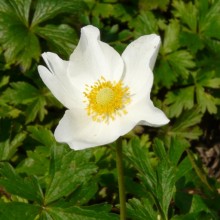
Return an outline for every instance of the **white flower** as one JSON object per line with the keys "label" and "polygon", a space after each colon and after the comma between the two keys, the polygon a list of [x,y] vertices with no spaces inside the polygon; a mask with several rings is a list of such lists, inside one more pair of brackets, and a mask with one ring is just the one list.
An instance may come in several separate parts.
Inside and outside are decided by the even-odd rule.
{"label": "white flower", "polygon": [[100,32],[96,27],[89,25],[81,29],[81,35],[80,40],[69,61],[64,61],[55,54],[49,52],[41,54],[49,69],[40,65],[38,69],[41,78],[57,99],[68,109],[59,123],[55,131],[55,137],[58,142],[65,142],[73,149],[80,150],[110,143],[132,130],[135,125],[160,126],[167,124],[169,120],[162,111],[155,107],[150,98],[150,93],[153,82],[153,75],[152,70],[154,66],[160,44],[160,37],[154,34],[143,36],[129,44],[121,56],[110,46],[100,40]]}

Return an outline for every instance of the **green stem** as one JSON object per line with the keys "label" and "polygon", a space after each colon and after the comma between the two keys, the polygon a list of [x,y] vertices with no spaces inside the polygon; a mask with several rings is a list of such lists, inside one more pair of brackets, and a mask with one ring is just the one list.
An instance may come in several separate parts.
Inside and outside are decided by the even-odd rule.
{"label": "green stem", "polygon": [[120,210],[120,220],[126,220],[126,205],[125,194],[124,177],[123,169],[122,154],[122,140],[123,139],[119,138],[116,143],[116,163],[118,174],[118,180],[119,192]]}

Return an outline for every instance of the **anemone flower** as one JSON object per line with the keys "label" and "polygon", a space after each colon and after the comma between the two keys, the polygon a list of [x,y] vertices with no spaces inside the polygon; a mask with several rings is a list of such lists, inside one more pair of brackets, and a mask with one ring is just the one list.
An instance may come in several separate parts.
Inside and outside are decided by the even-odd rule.
{"label": "anemone flower", "polygon": [[142,36],[128,45],[124,52],[121,55],[109,45],[100,40],[100,33],[99,29],[91,25],[81,28],[81,36],[77,46],[71,55],[68,62],[63,60],[54,53],[48,52],[41,54],[48,68],[41,65],[37,68],[43,81],[53,94],[67,109],[63,117],[60,121],[54,133],[55,139],[59,142],[67,143],[72,149],[79,150],[107,144],[113,142],[133,129],[137,125],[143,125],[155,127],[167,124],[169,120],[162,111],[155,107],[150,98],[150,94],[153,82],[153,75],[152,71],[156,60],[160,44],[160,37],[154,34]]}

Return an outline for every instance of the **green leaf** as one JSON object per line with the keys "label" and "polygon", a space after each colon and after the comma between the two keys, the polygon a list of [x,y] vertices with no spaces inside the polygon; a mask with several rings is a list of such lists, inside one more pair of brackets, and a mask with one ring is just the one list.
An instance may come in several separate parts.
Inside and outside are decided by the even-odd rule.
{"label": "green leaf", "polygon": [[46,103],[46,101],[44,97],[43,96],[39,96],[29,104],[26,110],[26,123],[30,123],[30,122],[34,121],[37,116],[39,117],[40,121],[43,121],[44,117],[47,113],[47,110],[45,109]]}
{"label": "green leaf", "polygon": [[193,212],[195,213],[190,213],[185,215],[181,215],[177,217],[171,219],[174,220],[217,220],[218,218],[218,216],[216,215],[214,216],[211,214],[203,212],[197,213],[199,212]]}
{"label": "green leaf", "polygon": [[78,188],[75,192],[72,193],[72,197],[70,201],[72,203],[78,205],[82,205],[87,203],[95,194],[98,190],[98,183],[95,181],[93,180],[89,182],[85,184],[84,184]]}
{"label": "green leaf", "polygon": [[214,114],[217,113],[217,108],[216,103],[217,105],[217,99],[215,98],[210,94],[205,92],[205,90],[202,86],[198,85],[196,87],[196,93],[197,101],[201,110],[202,114],[203,113],[207,110],[210,114]]}
{"label": "green leaf", "polygon": [[30,67],[32,59],[38,60],[41,52],[39,42],[37,38],[31,30],[14,17],[14,12],[8,12],[8,14],[0,14],[2,18],[0,20],[0,30],[2,34],[0,34],[0,44],[1,42],[3,48],[6,61],[9,64],[19,63],[23,69],[24,71],[28,69]]}
{"label": "green leaf", "polygon": [[171,164],[177,165],[184,151],[190,146],[189,142],[183,139],[184,140],[180,139],[176,138],[178,137],[175,137],[171,138],[171,140],[169,151],[169,160],[173,163]]}
{"label": "green leaf", "polygon": [[12,83],[10,84],[11,88],[6,89],[2,97],[5,100],[11,103],[16,104],[28,104],[34,100],[39,94],[38,90],[33,86],[30,84],[26,82],[15,82],[17,83]]}
{"label": "green leaf", "polygon": [[51,19],[58,15],[62,13],[68,13],[70,14],[77,13],[82,7],[83,2],[79,0],[62,0],[62,4],[59,0],[38,0],[37,3],[31,25],[33,27],[40,23],[41,23],[49,19]]}
{"label": "green leaf", "polygon": [[127,153],[128,158],[134,166],[139,172],[139,176],[143,182],[143,184],[154,200],[156,206],[162,217],[162,218],[167,219],[170,202],[173,195],[175,183],[175,171],[174,167],[169,160],[162,141],[158,139],[155,140],[154,146],[155,152],[159,158],[158,159],[159,161],[154,171],[154,169],[150,161],[149,155],[147,153],[147,149],[140,146],[140,141],[136,138],[131,141],[131,151]]}
{"label": "green leaf", "polygon": [[208,48],[213,51],[213,52],[218,54],[220,50],[220,41],[213,38],[213,39],[206,37],[204,40],[205,43],[207,47]]}
{"label": "green leaf", "polygon": [[156,138],[154,140],[154,146],[153,144],[154,148],[154,151],[157,157],[161,160],[166,160],[166,161],[168,160],[168,156],[166,152],[164,144],[160,139]]}
{"label": "green leaf", "polygon": [[191,170],[192,170],[192,166],[190,162],[189,157],[185,157],[179,164],[176,172],[176,178],[175,176],[176,180],[177,180],[183,177]]}
{"label": "green leaf", "polygon": [[167,9],[168,3],[169,5],[170,0],[157,0],[151,1],[139,0],[139,7],[142,9],[147,10],[158,9],[158,8],[162,10],[162,11],[166,11]]}
{"label": "green leaf", "polygon": [[194,125],[196,125],[200,122],[203,115],[199,111],[198,109],[194,109],[193,107],[193,109],[183,112],[174,124],[172,128],[168,133],[172,136],[175,136],[179,138],[184,138],[191,139],[193,140],[198,138],[202,133],[201,129],[198,127]]}
{"label": "green leaf", "polygon": [[53,146],[52,149],[52,155],[50,167],[50,181],[46,191],[45,198],[45,203],[48,204],[58,199],[68,195],[73,192],[81,185],[85,183],[91,179],[96,170],[96,166],[92,163],[88,161],[91,155],[88,151],[86,152],[81,151],[75,152],[76,151],[65,152],[65,149],[61,146]]}
{"label": "green leaf", "polygon": [[191,31],[195,33],[196,33],[197,27],[197,16],[198,12],[197,8],[192,2],[186,3],[182,1],[173,1],[173,6],[176,10],[174,13],[176,17],[180,17],[180,18],[184,24],[186,24]]}
{"label": "green leaf", "polygon": [[180,33],[180,44],[183,46],[187,46],[188,50],[194,53],[195,53],[199,50],[202,50],[204,47],[204,43],[202,38],[201,40],[201,37],[196,33],[189,32],[185,31],[184,31]]}
{"label": "green leaf", "polygon": [[118,37],[120,42],[121,41],[125,41],[133,37],[133,33],[131,31],[127,30],[123,30],[119,33]]}
{"label": "green leaf", "polygon": [[195,67],[195,64],[193,60],[193,57],[188,51],[184,50],[179,50],[177,51],[172,53],[168,55],[167,56],[167,60],[169,63],[174,73],[178,76],[182,76],[183,79],[186,79],[188,76],[191,68]]}
{"label": "green leaf", "polygon": [[173,83],[177,81],[177,76],[173,71],[168,61],[164,59],[160,59],[158,64],[155,68],[155,80],[157,84],[161,84],[161,86],[166,86],[164,87],[170,88],[173,84]]}
{"label": "green leaf", "polygon": [[188,87],[168,92],[166,95],[165,103],[170,106],[168,108],[169,112],[169,117],[177,117],[184,111],[182,110],[187,110],[191,109],[194,105],[194,86],[190,86]]}
{"label": "green leaf", "polygon": [[40,120],[42,121],[44,117],[47,112],[45,108],[46,102],[45,98],[42,95],[40,91],[30,84],[26,82],[17,82],[15,83],[10,83],[11,87],[4,91],[2,98],[6,101],[16,105],[20,104],[27,105],[28,103],[28,107],[26,109],[26,115],[25,113],[27,123],[32,122],[37,116],[38,115]]}
{"label": "green leaf", "polygon": [[[69,55],[73,48],[73,42],[70,42],[70,39],[73,35],[73,31],[66,25],[61,25],[56,28],[53,26],[46,25],[45,27],[40,28],[40,33],[36,33],[37,29],[36,25],[48,19],[50,19],[62,13],[78,13],[79,8],[82,8],[83,2],[78,0],[63,0],[61,5],[59,0],[39,0],[34,4],[35,10],[33,16],[32,22],[29,21],[30,9],[31,4],[34,1],[28,0],[18,0],[6,1],[2,0],[3,4],[0,8],[0,43],[3,49],[5,58],[8,65],[15,64],[19,64],[24,72],[30,68],[33,59],[38,61],[41,53],[40,42],[36,35],[39,34],[48,40],[50,44],[53,44],[57,51],[62,51],[62,53]],[[62,39],[64,41],[61,43]]]}
{"label": "green leaf", "polygon": [[198,84],[204,87],[209,88],[218,89],[220,86],[220,78],[216,77],[216,73],[215,71],[205,72],[207,71],[202,71],[198,73],[197,72],[195,79]]}
{"label": "green leaf", "polygon": [[28,26],[29,16],[30,12],[30,8],[32,0],[11,0],[10,2],[6,0],[2,0],[1,3],[0,9],[0,13],[13,13],[13,15],[17,17],[25,26]]}
{"label": "green leaf", "polygon": [[[220,86],[220,78],[214,78],[210,79],[207,79],[203,81],[198,82],[202,85],[202,86],[210,88],[218,89]],[[205,73],[208,75],[209,75],[209,73]]]}
{"label": "green leaf", "polygon": [[5,118],[7,117],[12,118],[17,118],[21,113],[22,112],[18,109],[14,107],[8,105],[4,102],[2,103],[3,100],[0,100],[0,107],[1,105],[0,112],[0,117]]}
{"label": "green leaf", "polygon": [[133,138],[135,139],[132,139],[130,143],[129,142],[130,148],[125,152],[129,159],[133,165],[145,178],[146,184],[149,189],[149,190],[154,191],[154,187],[156,184],[156,175],[152,166],[151,165],[150,156],[148,150],[148,149],[141,145],[140,140],[137,138]]}
{"label": "green leaf", "polygon": [[39,146],[37,147],[36,147],[34,151],[30,151],[30,150],[26,152],[27,156],[21,163],[17,166],[16,171],[20,173],[25,173],[29,175],[34,175],[43,176],[48,173],[49,169],[49,164],[50,148]]}
{"label": "green leaf", "polygon": [[43,194],[37,179],[36,178],[32,176],[32,177],[21,178],[18,174],[16,174],[14,170],[8,163],[4,162],[3,162],[1,163],[0,164],[0,171],[1,175],[0,180],[0,185],[4,187],[7,191],[9,193],[20,196],[20,197],[25,198],[32,201],[36,201],[40,204],[43,200]]}
{"label": "green leaf", "polygon": [[[81,208],[83,207],[68,207],[70,208],[57,207],[53,206],[55,207],[48,207],[47,211],[48,213],[52,218],[52,219],[61,220],[104,220],[118,220],[118,216],[117,215],[108,213],[109,211],[110,210],[103,211],[103,207],[99,206],[94,206],[94,210],[91,205],[91,207]],[[100,207],[102,208],[100,209],[99,207]]]}
{"label": "green leaf", "polygon": [[[190,69],[196,66],[193,60],[193,57],[188,51],[184,50],[178,50],[171,53],[165,54],[164,54],[162,50],[162,55],[158,65],[155,70],[156,74],[156,81],[157,83],[161,83],[162,86],[167,86],[165,87],[170,88],[177,79],[187,79],[191,70]],[[171,50],[168,47],[167,50]]]}
{"label": "green leaf", "polygon": [[155,185],[155,189],[158,202],[163,210],[164,216],[168,216],[168,209],[174,192],[175,180],[175,167],[170,162],[163,143],[160,139],[155,139],[154,146],[154,150],[157,155],[159,158],[159,162],[156,169],[157,179],[157,184]]}
{"label": "green leaf", "polygon": [[53,51],[55,51],[59,54],[63,54],[65,57],[69,57],[70,53],[71,54],[75,47],[76,41],[78,38],[74,29],[67,25],[63,24],[58,26],[52,25],[47,25],[43,27],[37,27],[35,30],[36,34],[37,34],[41,37],[47,40],[47,42]]}
{"label": "green leaf", "polygon": [[[171,200],[173,196],[175,184],[175,176],[174,167],[170,166],[164,161],[158,164],[157,173],[158,183],[157,181],[156,193],[158,202],[163,211],[165,217],[166,216],[168,216],[168,209],[170,205]],[[168,219],[167,217],[165,218]]]}
{"label": "green leaf", "polygon": [[93,12],[94,17],[98,17],[102,15],[105,18],[109,18],[111,15],[112,17],[112,15],[114,11],[114,6],[116,5],[105,3],[98,3],[100,4],[96,4],[95,7],[94,11]]}
{"label": "green leaf", "polygon": [[197,164],[194,156],[192,152],[188,149],[187,152],[189,159],[192,165],[192,166],[196,172],[201,181],[211,190],[213,190],[209,183],[207,179],[207,177],[205,173]]}
{"label": "green leaf", "polygon": [[38,214],[39,213],[41,208],[37,206],[30,204],[23,203],[17,202],[12,202],[6,203],[0,202],[0,219],[9,220],[31,220],[35,219]]}
{"label": "green leaf", "polygon": [[0,161],[6,160],[10,160],[13,157],[17,150],[17,148],[21,146],[23,142],[26,137],[26,133],[23,132],[18,134],[11,140],[7,139],[6,141],[2,142],[0,142]]}
{"label": "green leaf", "polygon": [[141,12],[137,17],[137,18],[132,19],[129,23],[129,27],[132,28],[134,28],[134,34],[136,38],[142,36],[142,35],[151,34],[156,32],[157,34],[158,26],[158,22],[156,18],[154,16],[150,11],[146,12]]}
{"label": "green leaf", "polygon": [[[113,16],[117,19],[118,19],[122,22],[130,22],[128,21],[132,20],[132,15],[133,17],[134,13],[132,6],[128,4],[124,4],[116,3],[118,4],[114,4],[114,10],[112,12],[112,16]],[[104,14],[101,14],[101,18],[103,15]]]}
{"label": "green leaf", "polygon": [[185,215],[174,216],[171,220],[200,220],[196,217],[198,217],[198,213],[197,212],[195,213],[189,213]]}
{"label": "green leaf", "polygon": [[[220,35],[218,31],[215,31],[220,28],[219,14],[220,12],[220,3],[219,1],[215,1],[215,2],[208,10],[207,6],[204,7],[205,9],[202,14],[200,21],[200,31],[208,37],[212,37],[215,38],[220,39]],[[200,3],[200,7],[201,9],[204,4],[208,4],[203,1],[201,1]]]}
{"label": "green leaf", "polygon": [[39,220],[55,220],[45,211],[47,210],[42,210],[41,214],[40,212]]}
{"label": "green leaf", "polygon": [[139,200],[135,198],[131,199],[130,199],[127,205],[128,218],[129,216],[131,219],[140,220],[144,220],[148,219],[150,220],[157,219],[158,214],[153,208],[152,202],[151,204],[149,201],[150,200],[144,199]]}
{"label": "green leaf", "polygon": [[44,127],[28,126],[28,129],[27,130],[32,134],[30,134],[33,139],[34,139],[43,145],[48,147],[48,148],[55,144],[56,144],[56,142],[53,135],[51,131]]}
{"label": "green leaf", "polygon": [[178,21],[176,20],[171,20],[169,24],[166,28],[165,33],[165,35],[162,47],[162,53],[163,53],[167,54],[172,52],[178,49],[179,45],[179,36],[180,26]]}
{"label": "green leaf", "polygon": [[199,195],[194,195],[192,200],[192,204],[190,210],[190,212],[200,212],[204,211],[206,212],[210,212],[209,208],[207,206],[203,200]]}
{"label": "green leaf", "polygon": [[0,84],[0,88],[3,87],[9,83],[9,81],[10,77],[8,76],[3,76],[1,79]]}
{"label": "green leaf", "polygon": [[[185,211],[185,213],[189,212],[189,214],[176,216],[171,220],[183,220],[187,219],[192,220],[196,219],[197,220],[205,220],[209,219],[213,220],[218,219],[218,215],[212,208],[208,208],[210,207],[209,203],[210,199],[209,201],[199,195],[195,194],[192,196],[185,194],[186,197],[183,197],[185,195],[178,195],[181,196],[179,199],[179,200],[183,199],[189,203],[189,202],[192,203],[187,205],[190,205],[189,210]],[[185,205],[185,202],[184,203],[182,200],[182,205]],[[177,202],[181,202],[181,201],[177,201]],[[180,203],[179,205],[181,205]],[[190,197],[192,198],[189,198]]]}

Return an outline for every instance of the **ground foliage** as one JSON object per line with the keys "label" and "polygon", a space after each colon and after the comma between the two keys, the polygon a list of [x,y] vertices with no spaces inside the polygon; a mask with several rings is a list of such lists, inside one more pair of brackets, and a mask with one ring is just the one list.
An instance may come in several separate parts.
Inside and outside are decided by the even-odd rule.
{"label": "ground foliage", "polygon": [[128,43],[142,35],[156,33],[162,37],[162,44],[154,72],[155,81],[151,96],[157,106],[165,111],[171,120],[170,124],[161,128],[137,127],[123,141],[128,218],[133,220],[160,219],[184,220],[219,219],[220,188],[219,179],[219,165],[220,149],[219,145],[220,85],[220,0],[214,0],[153,0],[95,0],[0,0],[0,162],[0,219],[9,220],[31,220],[36,219],[53,220],[111,220],[118,219],[118,200],[117,177],[115,162],[114,144],[106,147],[100,147],[77,152],[70,150],[68,146],[55,142],[52,132],[64,112],[64,108],[51,94],[42,82],[37,72],[37,65],[42,62],[39,55],[46,50],[57,53],[66,60],[78,42],[80,28],[88,24],[93,24],[101,29],[103,41],[107,42],[121,53]]}

